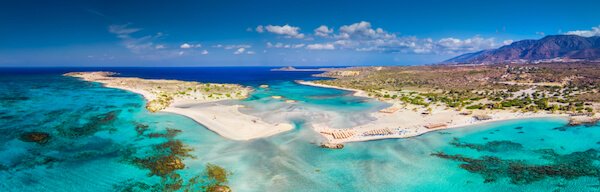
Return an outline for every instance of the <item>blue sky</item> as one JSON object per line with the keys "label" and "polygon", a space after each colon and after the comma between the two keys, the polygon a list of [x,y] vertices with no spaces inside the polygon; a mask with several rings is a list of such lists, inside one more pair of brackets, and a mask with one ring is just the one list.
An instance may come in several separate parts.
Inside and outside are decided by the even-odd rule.
{"label": "blue sky", "polygon": [[535,39],[554,34],[600,35],[600,15],[597,10],[600,5],[600,1],[552,1],[517,1],[513,0],[497,1],[253,1],[83,1],[15,1],[5,0],[0,3],[0,66],[280,66],[367,65],[410,65],[435,63],[463,53],[498,47],[518,40]]}

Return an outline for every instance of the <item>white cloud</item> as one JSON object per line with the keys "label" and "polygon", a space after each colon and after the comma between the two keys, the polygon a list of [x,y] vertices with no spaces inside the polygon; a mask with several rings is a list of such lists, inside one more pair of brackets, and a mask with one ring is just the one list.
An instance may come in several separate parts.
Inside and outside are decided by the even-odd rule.
{"label": "white cloud", "polygon": [[167,47],[165,45],[159,44],[160,45],[156,45],[155,48],[156,49],[164,49]]}
{"label": "white cloud", "polygon": [[124,46],[132,52],[138,54],[158,49],[156,45],[154,45],[154,41],[162,37],[164,35],[161,33],[157,33],[154,35],[149,35],[138,37],[132,35],[142,30],[139,28],[131,28],[129,23],[124,25],[111,25],[107,28],[109,32],[116,35],[116,37],[120,39]]}
{"label": "white cloud", "polygon": [[253,46],[245,44],[240,44],[224,45],[219,44],[215,46],[212,46],[218,48],[223,48],[228,50],[231,49],[247,48],[251,48]]}
{"label": "white cloud", "polygon": [[495,48],[505,44],[497,44],[494,38],[482,38],[478,36],[466,39],[446,38],[440,39],[436,44],[440,47],[439,51],[449,53],[455,53],[470,52],[482,50],[487,49]]}
{"label": "white cloud", "polygon": [[187,43],[183,43],[185,44],[180,45],[180,48],[184,49],[188,49],[192,47],[193,46]]}
{"label": "white cloud", "polygon": [[272,33],[285,36],[287,38],[296,38],[300,39],[304,38],[304,34],[300,33],[300,28],[298,27],[291,26],[287,24],[286,25],[280,26],[272,25],[268,25],[264,27],[260,25],[256,27],[256,31],[260,33],[261,33],[265,30],[271,33]]}
{"label": "white cloud", "polygon": [[207,55],[209,52],[206,50],[202,50],[204,51],[201,51],[202,56],[203,55]]}
{"label": "white cloud", "polygon": [[203,46],[201,44],[197,44],[193,45],[191,44],[185,43],[179,46],[181,47],[179,48],[184,49],[195,48],[199,48]]}
{"label": "white cloud", "polygon": [[109,32],[115,34],[117,34],[119,38],[123,38],[130,37],[130,34],[140,31],[142,29],[136,28],[130,28],[129,25],[131,24],[126,24],[122,25],[110,25],[109,28]]}
{"label": "white cloud", "polygon": [[513,40],[504,40],[503,43],[503,45],[509,45],[513,43]]}
{"label": "white cloud", "polygon": [[242,47],[242,48],[237,49],[237,50],[233,53],[237,55],[238,54],[243,54],[246,50],[246,49]]}
{"label": "white cloud", "polygon": [[314,30],[314,34],[317,36],[324,37],[328,37],[332,32],[333,34],[333,29],[328,28],[326,25],[321,25],[321,26],[317,28]]}
{"label": "white cloud", "polygon": [[[498,42],[493,38],[484,38],[477,36],[471,38],[463,39],[449,37],[440,39],[436,41],[430,38],[419,38],[412,36],[397,36],[396,34],[388,32],[381,28],[376,28],[372,27],[371,23],[364,21],[360,22],[341,26],[336,34],[332,35],[333,30],[328,27],[323,25],[315,30],[315,36],[333,36],[336,40],[323,42],[315,44],[307,45],[306,49],[318,50],[347,49],[358,51],[398,52],[406,53],[429,54],[450,54],[477,51],[484,49],[496,48],[503,45],[512,43],[511,39],[502,42]],[[276,43],[273,47],[278,47]]]}
{"label": "white cloud", "polygon": [[361,22],[348,25],[341,26],[339,30],[338,38],[343,39],[361,39],[365,40],[370,39],[392,39],[396,37],[395,35],[387,32],[380,28],[374,29],[372,28],[370,23],[365,21],[361,21]]}
{"label": "white cloud", "polygon": [[250,55],[252,55],[256,53],[253,51],[247,51],[246,53]]}
{"label": "white cloud", "polygon": [[301,48],[305,46],[305,44],[296,44],[291,46],[293,47],[291,48]]}
{"label": "white cloud", "polygon": [[545,36],[545,32],[535,32],[536,35]]}
{"label": "white cloud", "polygon": [[581,30],[569,31],[564,34],[571,35],[576,35],[584,37],[600,36],[600,25],[596,27],[592,27],[592,29],[590,30]]}
{"label": "white cloud", "polygon": [[330,43],[325,43],[321,44],[310,44],[306,46],[306,49],[313,50],[331,50],[335,49],[335,48],[334,44]]}
{"label": "white cloud", "polygon": [[298,44],[284,44],[280,42],[274,44],[270,42],[267,42],[266,44],[267,48],[301,48],[305,46],[306,45],[302,43]]}
{"label": "white cloud", "polygon": [[261,25],[260,25],[256,27],[255,30],[255,31],[259,33],[263,33],[264,31],[264,27]]}

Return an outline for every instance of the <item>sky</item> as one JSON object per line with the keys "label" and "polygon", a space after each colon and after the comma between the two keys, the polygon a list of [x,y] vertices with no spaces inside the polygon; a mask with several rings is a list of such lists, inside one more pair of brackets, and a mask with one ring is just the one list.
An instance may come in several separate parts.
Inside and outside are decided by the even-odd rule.
{"label": "sky", "polygon": [[464,0],[446,1],[421,0],[417,1],[342,1],[332,0],[324,1],[308,0],[283,1],[279,0],[249,1],[212,0],[208,1],[134,1],[122,0],[80,1],[2,0],[0,4],[0,66],[221,66],[339,66],[362,65],[415,65],[436,63],[464,53],[495,48],[525,39],[538,39],[547,35],[570,34],[585,36],[600,35],[600,1],[562,0],[538,0],[468,1]]}

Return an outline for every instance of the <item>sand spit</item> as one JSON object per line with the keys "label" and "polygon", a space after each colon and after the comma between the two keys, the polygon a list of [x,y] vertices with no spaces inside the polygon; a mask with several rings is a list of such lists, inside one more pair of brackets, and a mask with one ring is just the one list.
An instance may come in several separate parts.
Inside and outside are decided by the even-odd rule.
{"label": "sand spit", "polygon": [[293,125],[286,123],[274,123],[266,122],[257,117],[242,113],[238,110],[243,105],[232,105],[222,104],[220,101],[245,99],[252,89],[238,85],[232,84],[222,84],[204,83],[170,80],[155,80],[126,77],[114,77],[115,73],[109,72],[71,72],[63,75],[68,76],[76,77],[86,81],[102,83],[106,87],[121,89],[136,93],[141,95],[147,100],[147,104],[146,108],[150,111],[155,112],[160,111],[174,113],[188,117],[201,124],[218,134],[226,138],[234,140],[248,140],[257,138],[266,137],[293,129]]}

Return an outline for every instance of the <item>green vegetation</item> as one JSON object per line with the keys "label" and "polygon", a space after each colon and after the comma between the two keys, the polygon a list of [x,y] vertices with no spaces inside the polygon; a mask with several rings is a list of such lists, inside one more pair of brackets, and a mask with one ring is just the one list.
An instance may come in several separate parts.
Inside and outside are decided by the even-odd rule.
{"label": "green vegetation", "polygon": [[407,104],[419,106],[423,108],[427,108],[432,105],[442,105],[459,110],[465,108],[471,110],[491,110],[504,109],[531,112],[543,111],[569,113],[586,113],[590,114],[597,110],[594,104],[600,102],[600,66],[582,63],[571,63],[567,64],[504,65],[470,66],[423,66],[375,68],[371,67],[359,68],[353,68],[352,71],[360,71],[360,75],[352,76],[339,76],[340,72],[327,72],[321,76],[337,78],[332,80],[325,80],[316,82],[322,84],[364,90],[371,96],[386,100],[397,100]]}

